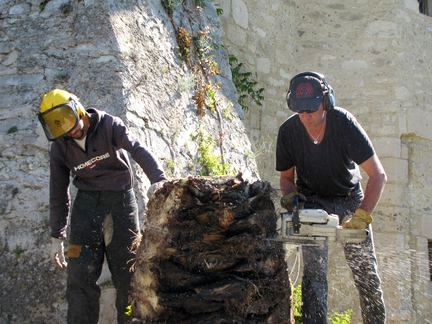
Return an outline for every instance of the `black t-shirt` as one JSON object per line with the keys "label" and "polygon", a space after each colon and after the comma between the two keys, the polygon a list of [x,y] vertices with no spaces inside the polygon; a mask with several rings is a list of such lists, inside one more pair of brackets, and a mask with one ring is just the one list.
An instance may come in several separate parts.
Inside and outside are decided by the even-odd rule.
{"label": "black t-shirt", "polygon": [[326,130],[322,141],[319,145],[314,144],[300,120],[298,114],[294,114],[280,126],[277,140],[276,157],[276,171],[284,171],[295,166],[297,177],[296,184],[299,191],[308,195],[315,194],[327,197],[344,196],[353,190],[361,180],[360,171],[358,165],[374,155],[374,149],[370,140],[364,130],[352,114],[342,108],[337,107],[327,112]]}

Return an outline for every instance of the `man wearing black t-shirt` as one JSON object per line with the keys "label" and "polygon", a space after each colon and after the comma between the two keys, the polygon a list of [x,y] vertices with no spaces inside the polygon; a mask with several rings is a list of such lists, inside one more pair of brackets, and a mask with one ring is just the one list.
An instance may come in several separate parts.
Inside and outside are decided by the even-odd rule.
{"label": "man wearing black t-shirt", "polygon": [[[295,113],[280,126],[277,140],[276,159],[276,170],[280,172],[280,186],[282,193],[281,206],[289,210],[293,208],[294,201],[302,201],[307,208],[321,208],[330,213],[338,215],[340,223],[344,228],[367,229],[369,234],[365,242],[358,244],[345,244],[344,249],[347,262],[352,271],[356,287],[359,292],[362,315],[364,323],[385,323],[385,309],[380,279],[378,274],[371,227],[372,213],[378,202],[383,191],[386,180],[386,174],[367,134],[352,114],[342,108],[336,107],[334,93],[322,74],[314,72],[303,72],[292,78],[287,96],[288,107]],[[327,323],[327,261],[328,245],[320,246],[303,246],[304,269],[302,285],[303,307],[302,311],[303,323]],[[367,174],[368,178],[364,194],[360,183],[361,177],[359,167]]]}

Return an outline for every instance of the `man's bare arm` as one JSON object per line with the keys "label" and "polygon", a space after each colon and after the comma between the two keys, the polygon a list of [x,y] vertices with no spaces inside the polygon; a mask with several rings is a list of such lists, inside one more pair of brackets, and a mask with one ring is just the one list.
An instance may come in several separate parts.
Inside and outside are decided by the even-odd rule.
{"label": "man's bare arm", "polygon": [[370,213],[372,213],[376,206],[380,198],[384,188],[387,178],[385,171],[377,155],[375,153],[374,155],[360,165],[360,167],[368,174],[368,178],[365,190],[364,198],[359,208],[361,208]]}
{"label": "man's bare arm", "polygon": [[294,177],[295,171],[295,167],[290,168],[284,171],[280,172],[280,188],[283,195],[286,194],[293,192],[297,190],[294,182],[295,176]]}

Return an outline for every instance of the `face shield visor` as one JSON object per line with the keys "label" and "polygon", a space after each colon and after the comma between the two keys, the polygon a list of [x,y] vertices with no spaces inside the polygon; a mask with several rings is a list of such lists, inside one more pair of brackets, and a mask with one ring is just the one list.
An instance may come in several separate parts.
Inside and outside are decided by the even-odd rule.
{"label": "face shield visor", "polygon": [[74,101],[70,101],[70,102],[59,105],[52,108],[44,112],[38,114],[39,121],[40,121],[48,140],[52,141],[60,137],[64,136],[72,130],[79,123],[80,119],[77,113],[76,105]]}

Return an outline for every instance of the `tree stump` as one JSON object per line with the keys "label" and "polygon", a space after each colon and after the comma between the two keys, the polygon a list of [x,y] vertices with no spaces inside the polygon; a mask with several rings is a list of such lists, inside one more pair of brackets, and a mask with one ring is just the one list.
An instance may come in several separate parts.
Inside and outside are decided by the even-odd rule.
{"label": "tree stump", "polygon": [[144,232],[137,247],[132,286],[132,307],[134,322],[141,323],[247,323],[292,323],[291,290],[282,243],[275,241],[277,217],[271,197],[273,191],[269,183],[260,181],[250,184],[239,177],[221,177],[217,178],[195,177],[166,182],[149,202]]}

